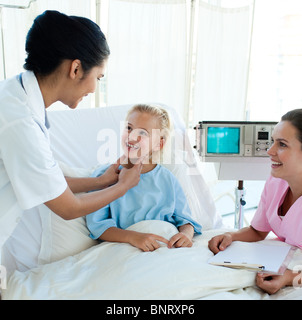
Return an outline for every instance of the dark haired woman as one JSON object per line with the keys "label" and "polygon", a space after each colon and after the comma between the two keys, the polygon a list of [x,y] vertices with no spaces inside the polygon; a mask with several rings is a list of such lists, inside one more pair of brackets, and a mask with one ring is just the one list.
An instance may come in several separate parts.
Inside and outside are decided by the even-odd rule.
{"label": "dark haired woman", "polygon": [[[251,226],[232,233],[228,233],[214,237],[209,242],[209,247],[212,252],[216,253],[226,248],[234,241],[245,241],[250,242],[262,240],[272,231],[277,235],[280,240],[302,249],[302,140],[302,109],[295,109],[282,116],[281,120],[274,129],[272,145],[268,151],[271,162],[271,175],[265,185],[258,208],[251,222]],[[291,286],[297,274],[290,270],[286,270],[283,276],[279,275],[258,274],[256,280],[258,286],[269,293],[274,293],[284,286]]]}
{"label": "dark haired woman", "polygon": [[[110,167],[100,178],[74,179],[66,182],[62,172],[53,157],[50,147],[46,110],[53,102],[60,101],[72,108],[76,107],[83,97],[95,91],[98,79],[104,76],[104,69],[110,52],[105,38],[99,27],[93,22],[85,18],[65,15],[56,11],[46,11],[35,19],[33,24],[27,35],[26,44],[27,59],[24,66],[27,71],[16,77],[3,81],[0,85],[0,218],[3,223],[0,234],[0,247],[10,235],[23,211],[44,203],[53,211],[66,220],[86,215],[97,210],[123,195],[132,187],[138,183],[141,167],[139,163],[131,169],[123,169],[118,173],[119,161]],[[103,189],[77,197],[73,192],[89,191],[97,189]]]}

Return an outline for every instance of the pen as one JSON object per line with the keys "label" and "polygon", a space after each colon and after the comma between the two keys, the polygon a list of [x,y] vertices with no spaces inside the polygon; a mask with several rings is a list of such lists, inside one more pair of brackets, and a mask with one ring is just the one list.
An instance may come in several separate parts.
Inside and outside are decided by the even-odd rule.
{"label": "pen", "polygon": [[249,264],[245,262],[239,263],[232,263],[228,261],[224,261],[224,263],[231,267],[242,267],[240,266],[248,268],[264,270],[265,268],[265,266],[257,264]]}

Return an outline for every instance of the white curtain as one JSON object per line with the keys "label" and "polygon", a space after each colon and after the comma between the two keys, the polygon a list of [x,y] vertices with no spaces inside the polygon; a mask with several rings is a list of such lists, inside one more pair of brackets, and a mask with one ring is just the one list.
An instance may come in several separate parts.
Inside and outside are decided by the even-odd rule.
{"label": "white curtain", "polygon": [[250,119],[261,121],[279,121],[281,116],[286,112],[292,109],[298,108],[302,108],[302,96],[301,92],[302,74],[302,4],[301,0],[256,0],[251,57],[251,66],[249,86],[248,103],[250,111]]}
{"label": "white curtain", "polygon": [[3,43],[2,52],[3,56],[2,62],[3,62],[1,75],[1,79],[8,78],[22,71],[22,67],[24,63],[25,55],[25,38],[30,24],[28,22],[28,9],[14,9],[2,8],[2,19]]}
{"label": "white curtain", "polygon": [[109,60],[107,74],[108,83],[107,92],[107,105],[131,104],[143,102],[159,102],[173,107],[183,116],[185,108],[186,71],[187,63],[187,0],[148,1],[122,0],[109,0],[108,33],[107,37],[111,53]]}
{"label": "white curtain", "polygon": [[195,84],[194,88],[192,117],[193,121],[208,120],[245,120],[245,110],[250,43],[251,24],[250,20],[252,5],[239,8],[225,8],[199,1],[199,9],[197,35],[197,45],[196,68]]}
{"label": "white curtain", "polygon": [[[92,14],[92,4],[96,3],[92,0],[75,0],[71,1],[53,0],[37,0],[27,9],[5,8],[7,7],[2,8],[2,18],[3,42],[4,46],[3,51],[4,57],[0,56],[0,64],[1,68],[0,75],[0,80],[11,77],[24,71],[23,66],[26,57],[25,48],[25,42],[27,33],[31,26],[36,16],[47,10],[57,10],[68,15],[75,15],[82,16],[93,19]],[[0,0],[0,3],[11,5],[17,5],[26,6],[29,4],[29,0],[5,1]],[[79,108],[89,107],[94,104],[92,103],[93,96],[88,96],[79,104]],[[67,108],[61,103],[57,103],[48,110],[61,109]],[[2,47],[2,42],[1,41],[0,48]]]}
{"label": "white curtain", "polygon": [[0,80],[5,79],[4,64],[3,47],[3,40],[2,36],[3,32],[2,23],[2,8],[0,8]]}

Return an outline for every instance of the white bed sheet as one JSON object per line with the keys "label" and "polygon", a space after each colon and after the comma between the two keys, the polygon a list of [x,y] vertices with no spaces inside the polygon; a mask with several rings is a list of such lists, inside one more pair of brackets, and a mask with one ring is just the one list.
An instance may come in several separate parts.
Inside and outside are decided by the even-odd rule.
{"label": "white bed sheet", "polygon": [[[11,276],[3,293],[3,299],[111,299],[117,300],[121,299],[132,300],[161,299],[255,299],[302,299],[302,289],[286,288],[271,296],[255,287],[255,273],[247,270],[238,270],[214,266],[207,263],[212,254],[207,247],[208,240],[213,236],[226,230],[210,230],[194,238],[194,244],[192,248],[169,249],[164,245],[153,252],[143,252],[129,244],[111,243],[106,242],[93,247],[79,254],[22,273],[17,271]],[[169,238],[178,231],[172,224],[161,221],[142,221],[130,227],[131,230],[143,232],[153,232]]]}

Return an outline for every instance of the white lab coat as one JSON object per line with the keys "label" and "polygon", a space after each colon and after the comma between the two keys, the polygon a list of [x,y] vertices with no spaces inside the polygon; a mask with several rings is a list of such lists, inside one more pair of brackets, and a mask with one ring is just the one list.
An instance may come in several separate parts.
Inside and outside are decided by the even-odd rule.
{"label": "white lab coat", "polygon": [[27,71],[21,74],[21,78],[17,76],[0,83],[0,249],[15,228],[24,210],[29,209],[55,198],[62,194],[66,190],[67,184],[62,172],[54,158],[50,148],[50,143],[48,131],[45,124],[46,118],[45,108],[43,98],[36,78],[33,72]]}

